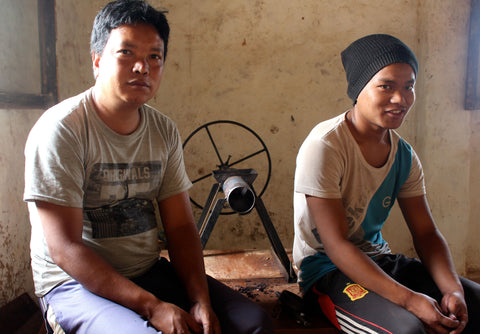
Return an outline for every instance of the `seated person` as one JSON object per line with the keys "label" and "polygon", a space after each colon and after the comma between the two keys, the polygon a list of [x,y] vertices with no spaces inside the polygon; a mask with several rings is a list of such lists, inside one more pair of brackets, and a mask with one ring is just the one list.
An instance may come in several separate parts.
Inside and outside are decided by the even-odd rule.
{"label": "seated person", "polygon": [[[480,285],[457,276],[445,239],[435,225],[426,198],[422,167],[414,149],[394,131],[401,126],[415,100],[415,84],[419,66],[414,53],[401,41],[390,35],[377,34],[364,37],[354,42],[341,53],[348,83],[348,95],[353,101],[353,107],[336,117],[318,124],[310,133],[299,150],[295,178],[294,209],[295,233],[293,254],[295,264],[299,270],[299,283],[305,294],[306,300],[319,303],[323,311],[338,329],[346,333],[480,333],[479,311]],[[381,233],[382,228],[396,199],[411,233],[419,260],[392,253]]]}
{"label": "seated person", "polygon": [[[91,40],[91,50],[95,83],[92,88],[49,109],[42,115],[29,134],[25,150],[26,166],[24,200],[28,202],[32,228],[31,251],[35,290],[49,323],[67,333],[105,334],[176,333],[273,333],[271,320],[264,310],[248,299],[205,274],[201,245],[190,205],[188,191],[191,185],[185,170],[180,136],[174,123],[165,115],[145,104],[155,95],[160,84],[167,52],[169,25],[163,13],[156,10],[146,2],[138,0],[118,0],[107,4],[95,18]],[[163,229],[171,262],[159,257],[159,233]]]}

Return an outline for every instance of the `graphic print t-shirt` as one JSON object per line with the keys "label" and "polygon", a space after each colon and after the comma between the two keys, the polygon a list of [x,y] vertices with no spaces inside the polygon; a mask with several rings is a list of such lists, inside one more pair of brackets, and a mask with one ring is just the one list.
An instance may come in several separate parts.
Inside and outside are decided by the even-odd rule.
{"label": "graphic print t-shirt", "polygon": [[309,134],[299,150],[295,175],[294,212],[294,225],[295,231],[293,253],[294,263],[300,271],[300,285],[306,290],[323,275],[336,268],[326,254],[322,241],[307,206],[306,195],[331,199],[341,199],[348,223],[348,237],[351,242],[366,254],[373,258],[379,255],[391,253],[388,243],[383,239],[381,230],[397,197],[411,197],[423,195],[425,191],[422,167],[412,147],[394,131],[390,131],[391,150],[387,162],[380,168],[373,167],[365,159],[358,145],[350,132],[345,121],[346,112],[336,117],[318,124]]}
{"label": "graphic print t-shirt", "polygon": [[71,279],[66,273],[53,262],[48,252],[40,222],[33,201],[38,200],[64,206],[83,208],[83,242],[93,249],[123,275],[133,277],[145,273],[158,258],[159,252],[158,234],[161,227],[157,202],[188,189],[191,185],[184,168],[181,141],[175,125],[169,118],[147,106],[140,108],[141,122],[136,131],[129,135],[119,135],[106,126],[96,114],[92,101],[92,89],[67,100],[45,112],[29,134],[25,151],[26,163],[24,200],[28,202],[32,227],[31,252],[36,294],[42,296],[55,286]]}

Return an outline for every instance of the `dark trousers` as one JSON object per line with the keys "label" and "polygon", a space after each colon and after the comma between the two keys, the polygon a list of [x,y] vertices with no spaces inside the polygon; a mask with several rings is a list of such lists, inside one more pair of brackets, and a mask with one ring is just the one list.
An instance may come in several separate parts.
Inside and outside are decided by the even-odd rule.
{"label": "dark trousers", "polygon": [[[338,329],[346,333],[380,333],[409,334],[426,333],[422,322],[415,316],[403,308],[353,282],[339,270],[335,270],[324,275],[306,294],[305,299],[311,309],[320,307],[323,312]],[[442,295],[431,277],[421,262],[415,259],[408,258],[400,254],[396,255],[388,255],[377,261],[378,265],[389,275],[398,282],[417,292],[425,294],[437,300],[440,305]],[[463,333],[470,334],[480,334],[480,285],[464,278],[460,278],[463,286],[469,315],[469,321]]]}
{"label": "dark trousers", "polygon": [[[222,334],[254,334],[273,333],[273,329],[270,317],[266,311],[243,295],[211,277],[207,275],[207,279],[212,306],[220,322],[222,329]],[[165,258],[161,258],[151,270],[141,277],[131,280],[146,290],[152,293],[160,299],[174,304],[189,312],[190,308],[190,303],[184,289],[171,264]]]}

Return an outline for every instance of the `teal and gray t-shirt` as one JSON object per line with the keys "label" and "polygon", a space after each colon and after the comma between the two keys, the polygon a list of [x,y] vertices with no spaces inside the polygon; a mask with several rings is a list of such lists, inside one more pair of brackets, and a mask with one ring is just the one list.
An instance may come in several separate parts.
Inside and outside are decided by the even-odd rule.
{"label": "teal and gray t-shirt", "polygon": [[300,285],[307,291],[317,280],[328,272],[336,268],[325,253],[320,236],[309,213],[306,202],[306,195],[323,198],[342,199],[349,226],[348,236],[350,241],[370,257],[391,253],[387,242],[382,237],[381,230],[397,197],[411,197],[423,195],[425,191],[423,173],[419,159],[411,146],[394,131],[390,130],[391,150],[387,162],[380,168],[372,167],[364,158],[346,123],[346,112],[336,117],[318,124],[309,134],[299,150],[295,175],[294,202],[294,224],[295,232],[293,252],[294,262],[299,271]]}

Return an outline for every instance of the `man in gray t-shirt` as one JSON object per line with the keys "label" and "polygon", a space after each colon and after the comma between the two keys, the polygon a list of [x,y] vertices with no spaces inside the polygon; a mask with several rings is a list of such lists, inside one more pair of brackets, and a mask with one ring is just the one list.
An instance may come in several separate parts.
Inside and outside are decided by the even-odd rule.
{"label": "man in gray t-shirt", "polygon": [[[145,104],[158,90],[162,76],[168,41],[169,27],[164,15],[142,0],[118,0],[107,4],[96,17],[93,28],[91,46],[95,85],[84,93],[66,100],[45,112],[31,131],[25,149],[26,164],[24,200],[28,202],[32,228],[31,251],[35,288],[49,325],[68,333],[178,333],[183,332],[212,333],[273,333],[268,315],[251,301],[206,275],[203,262],[201,245],[190,207],[188,192],[191,184],[185,171],[181,142],[176,126],[168,117]],[[171,261],[159,258],[159,232],[164,233]]]}

